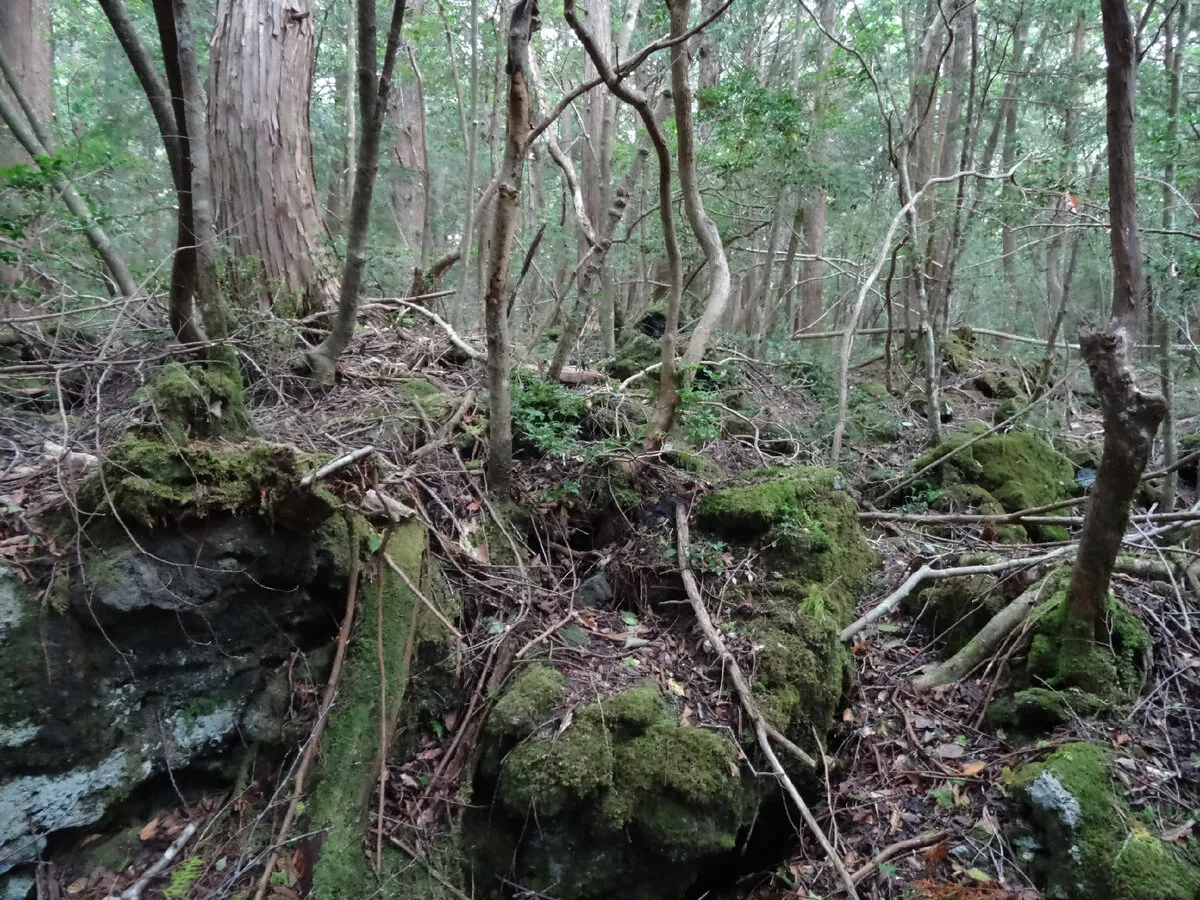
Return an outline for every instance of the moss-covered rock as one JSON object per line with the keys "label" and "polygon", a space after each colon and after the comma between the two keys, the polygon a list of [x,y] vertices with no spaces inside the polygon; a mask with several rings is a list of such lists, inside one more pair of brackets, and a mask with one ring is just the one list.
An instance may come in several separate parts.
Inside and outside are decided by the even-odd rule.
{"label": "moss-covered rock", "polygon": [[[641,372],[661,359],[661,345],[659,340],[639,331],[634,333],[618,347],[614,358],[605,364],[604,368],[607,373],[615,378],[623,380]],[[657,378],[656,373],[651,373],[651,378]]]}
{"label": "moss-covered rock", "polygon": [[169,363],[142,389],[142,396],[152,407],[156,414],[155,422],[168,436],[177,441],[181,440],[245,434],[250,428],[249,414],[245,404],[241,374],[224,361],[213,361],[188,365],[177,361]]}
{"label": "moss-covered rock", "polygon": [[754,689],[765,715],[797,744],[813,747],[814,733],[823,735],[831,725],[850,672],[850,657],[836,635],[852,619],[855,598],[879,560],[858,523],[856,503],[842,487],[840,475],[828,469],[796,468],[760,473],[764,480],[715,491],[705,496],[698,509],[698,524],[703,530],[732,542],[753,545],[776,576],[744,589],[745,604],[738,616],[759,651]]}
{"label": "moss-covered rock", "polygon": [[974,387],[987,399],[1007,400],[1025,397],[1025,388],[1018,377],[998,372],[988,372],[976,376],[973,381]]}
{"label": "moss-covered rock", "polygon": [[476,796],[495,796],[497,803],[490,812],[468,817],[465,831],[475,848],[476,880],[506,873],[525,887],[568,900],[615,897],[683,898],[700,864],[735,849],[740,831],[754,813],[757,790],[738,768],[736,748],[719,732],[679,724],[654,683],[649,682],[544,720],[546,705],[560,698],[562,676],[540,667],[527,670],[498,701],[484,732],[496,742],[502,761],[494,774],[482,765],[476,774]]}
{"label": "moss-covered rock", "polygon": [[1078,625],[1068,617],[1066,599],[1068,577],[1065,570],[1050,576],[1046,584],[1048,599],[1037,608],[1032,642],[1024,664],[1013,671],[1011,684],[989,708],[988,718],[994,725],[1012,730],[1017,736],[1036,735],[1078,718],[1119,713],[1136,699],[1145,683],[1148,650],[1153,643],[1145,627],[1124,604],[1110,595],[1107,608],[1108,632],[1104,641],[1079,638]]}
{"label": "moss-covered rock", "polygon": [[1007,783],[1033,829],[1038,848],[1031,871],[1047,897],[1063,900],[1093,900],[1104,896],[1126,900],[1192,900],[1200,888],[1200,869],[1177,848],[1150,833],[1130,811],[1127,795],[1121,783],[1110,775],[1114,756],[1110,750],[1083,742],[1063,746],[1043,762],[1031,764],[1005,774]]}
{"label": "moss-covered rock", "polygon": [[[933,511],[950,514],[1003,515],[1007,512],[1003,506],[990,492],[976,484],[960,484],[948,484],[937,491],[929,505]],[[1026,541],[1028,536],[1024,527],[1018,524],[1004,524],[996,527],[996,541],[1003,543],[1020,543]]]}
{"label": "moss-covered rock", "polygon": [[[1010,513],[1050,504],[1069,497],[1075,488],[1073,464],[1038,434],[1026,430],[988,436],[961,450],[946,462],[921,477],[921,488],[928,490],[956,484],[976,485],[986,490]],[[913,463],[913,471],[919,471],[955,448],[961,447],[973,437],[969,433],[957,435],[943,442]],[[1033,526],[1029,529],[1034,539],[1048,541],[1066,540],[1070,535],[1061,526]]]}

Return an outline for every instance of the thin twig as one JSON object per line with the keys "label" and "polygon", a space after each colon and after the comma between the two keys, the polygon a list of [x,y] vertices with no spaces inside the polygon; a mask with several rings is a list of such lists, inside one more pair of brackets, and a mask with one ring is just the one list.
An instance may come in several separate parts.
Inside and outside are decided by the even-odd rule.
{"label": "thin twig", "polygon": [[946,838],[947,834],[944,830],[931,833],[900,841],[886,847],[853,873],[852,879],[856,884],[864,880],[869,876],[882,864],[898,856],[939,843]]}
{"label": "thin twig", "polygon": [[392,571],[399,576],[409,589],[429,610],[455,638],[461,646],[465,643],[463,636],[444,614],[430,599],[425,596],[402,568],[398,566],[392,558],[385,552],[382,557]]}

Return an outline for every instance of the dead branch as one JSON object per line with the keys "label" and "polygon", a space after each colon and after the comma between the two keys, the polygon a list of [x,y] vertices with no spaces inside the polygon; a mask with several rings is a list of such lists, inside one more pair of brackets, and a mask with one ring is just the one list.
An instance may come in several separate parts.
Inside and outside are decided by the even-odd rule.
{"label": "dead branch", "polygon": [[421,592],[409,576],[394,561],[389,554],[383,553],[384,560],[394,573],[399,576],[416,598],[421,601],[438,620],[455,638],[461,647],[464,643],[463,636],[435,604]]}
{"label": "dead branch", "polygon": [[358,461],[374,451],[374,445],[365,445],[365,446],[338,457],[320,468],[315,472],[303,477],[300,482],[301,487],[309,487],[318,481],[337,471]]}
{"label": "dead branch", "polygon": [[433,311],[407,300],[397,298],[391,301],[410,310],[418,313],[427,318],[444,331],[450,341],[459,349],[472,360],[480,361],[486,359],[486,353],[467,344],[450,325]]}
{"label": "dead branch", "polygon": [[937,831],[894,843],[885,848],[853,873],[852,879],[856,884],[864,880],[869,876],[882,864],[894,858],[938,843],[947,837],[947,831]]}
{"label": "dead branch", "polygon": [[1024,622],[1028,614],[1041,602],[1046,586],[1052,579],[1047,577],[1029,587],[1020,596],[994,615],[980,631],[965,647],[948,659],[938,664],[913,680],[913,688],[919,693],[956,682],[996,651],[1011,632]]}
{"label": "dead branch", "polygon": [[[752,722],[757,740],[775,775],[797,808],[838,874],[850,898],[858,898],[855,885],[841,860],[775,754],[771,744],[771,731],[753,699],[750,687],[736,660],[726,647],[705,606],[697,582],[689,564],[689,536],[687,511],[683,503],[676,503],[678,565],[687,595],[705,638],[718,655],[729,674],[741,703]],[[815,767],[815,761],[804,753],[800,758],[809,765]]]}
{"label": "dead branch", "polygon": [[923,581],[985,574],[993,574],[1011,569],[1040,564],[1055,559],[1062,558],[1076,549],[1074,545],[1060,547],[1043,555],[998,562],[993,564],[936,569],[928,565],[924,565],[903,582],[900,587],[877,603],[871,610],[841,631],[840,640],[847,641],[865,628],[891,611]]}
{"label": "dead branch", "polygon": [[[139,900],[142,892],[154,878],[158,876],[178,855],[183,848],[197,832],[197,824],[189,823],[175,841],[166,849],[162,855],[135,883],[120,895],[120,900]],[[105,900],[117,900],[111,896]]]}

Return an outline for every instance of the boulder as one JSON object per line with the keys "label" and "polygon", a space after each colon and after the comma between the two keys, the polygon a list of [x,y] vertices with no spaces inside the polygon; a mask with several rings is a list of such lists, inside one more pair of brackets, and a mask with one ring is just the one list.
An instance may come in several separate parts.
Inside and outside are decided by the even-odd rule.
{"label": "boulder", "polygon": [[1006,774],[1006,782],[1029,825],[1023,843],[1033,847],[1031,873],[1047,897],[1068,900],[1094,900],[1105,896],[1125,900],[1193,900],[1200,888],[1200,870],[1175,847],[1151,832],[1130,808],[1128,794],[1121,782],[1111,776],[1114,764],[1120,764],[1112,750],[1085,743],[1064,744],[1043,762],[1029,764]]}
{"label": "boulder", "polygon": [[257,703],[277,666],[326,643],[345,589],[344,577],[323,532],[296,534],[253,517],[226,516],[167,529],[133,531],[137,546],[128,540],[90,552],[71,574],[62,608],[46,607],[10,573],[0,574],[0,681],[6,688],[0,700],[0,872],[38,856],[53,832],[93,825],[147,779],[224,751],[240,737],[250,715],[254,734],[282,736],[282,712]]}

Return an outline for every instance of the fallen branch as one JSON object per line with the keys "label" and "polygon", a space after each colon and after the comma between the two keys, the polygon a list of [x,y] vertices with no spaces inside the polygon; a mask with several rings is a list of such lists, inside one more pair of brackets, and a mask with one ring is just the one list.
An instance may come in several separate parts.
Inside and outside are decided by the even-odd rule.
{"label": "fallen branch", "polygon": [[428,598],[419,589],[407,574],[395,562],[388,553],[383,553],[383,559],[395,574],[399,576],[416,598],[422,602],[427,608],[455,638],[462,647],[464,643],[463,636],[439,608]]}
{"label": "fallen branch", "polygon": [[944,831],[938,831],[900,841],[892,844],[885,848],[853,873],[852,880],[857,884],[868,877],[884,863],[898,856],[936,844],[945,839],[948,834]]}
{"label": "fallen branch", "polygon": [[[860,521],[899,522],[922,525],[1021,524],[1073,526],[1083,525],[1084,516],[1048,516],[1028,515],[1021,512],[1010,514],[911,514],[873,512],[859,513]],[[1200,512],[1180,511],[1181,512],[1137,514],[1130,517],[1132,522],[1151,523],[1186,523],[1200,520]]]}
{"label": "fallen branch", "polygon": [[926,580],[999,573],[1010,569],[1039,564],[1062,557],[1075,551],[1075,545],[1060,547],[1043,555],[1003,561],[997,563],[939,569],[924,565],[904,581],[900,587],[877,603],[870,611],[841,631],[840,640],[847,641],[892,610],[919,585]]}
{"label": "fallen branch", "polygon": [[445,332],[450,341],[472,360],[481,361],[486,359],[486,353],[467,344],[449,324],[434,312],[424,307],[406,300],[397,299],[392,301],[429,319]]}
{"label": "fallen branch", "polygon": [[[760,747],[780,783],[797,808],[838,874],[850,898],[858,899],[855,885],[841,860],[775,754],[771,744],[771,731],[753,699],[750,687],[736,660],[726,647],[705,606],[697,582],[689,564],[689,544],[687,511],[683,503],[676,503],[678,565],[687,595],[705,638],[719,656],[729,674],[743,707],[751,720]],[[815,761],[806,754],[800,757],[809,765],[815,767]],[[793,752],[799,751],[792,745]]]}
{"label": "fallen branch", "polygon": [[369,444],[336,458],[320,468],[315,472],[303,477],[300,482],[301,487],[309,487],[318,481],[337,471],[358,461],[373,452],[375,448]]}
{"label": "fallen branch", "polygon": [[[303,793],[306,776],[315,758],[326,723],[336,695],[336,689],[341,675],[355,615],[359,567],[357,546],[352,546],[351,565],[345,610],[339,633],[335,655],[317,719],[310,737],[304,748],[295,776],[293,793],[280,828],[270,846],[270,853],[255,893],[254,900],[262,900],[270,883],[270,878],[279,857],[280,848],[285,840],[296,816]],[[351,535],[358,533],[351,527]]]}
{"label": "fallen branch", "polygon": [[[189,823],[183,831],[161,856],[133,885],[121,893],[120,900],[139,900],[143,891],[178,855],[183,848],[197,832],[197,824]],[[111,896],[105,900],[117,900]]]}
{"label": "fallen branch", "polygon": [[1011,632],[1024,622],[1029,612],[1039,605],[1050,578],[1046,578],[1029,587],[1015,600],[996,613],[969,643],[948,659],[938,664],[913,680],[913,688],[920,694],[935,687],[951,684],[966,676],[977,665],[996,651]]}

